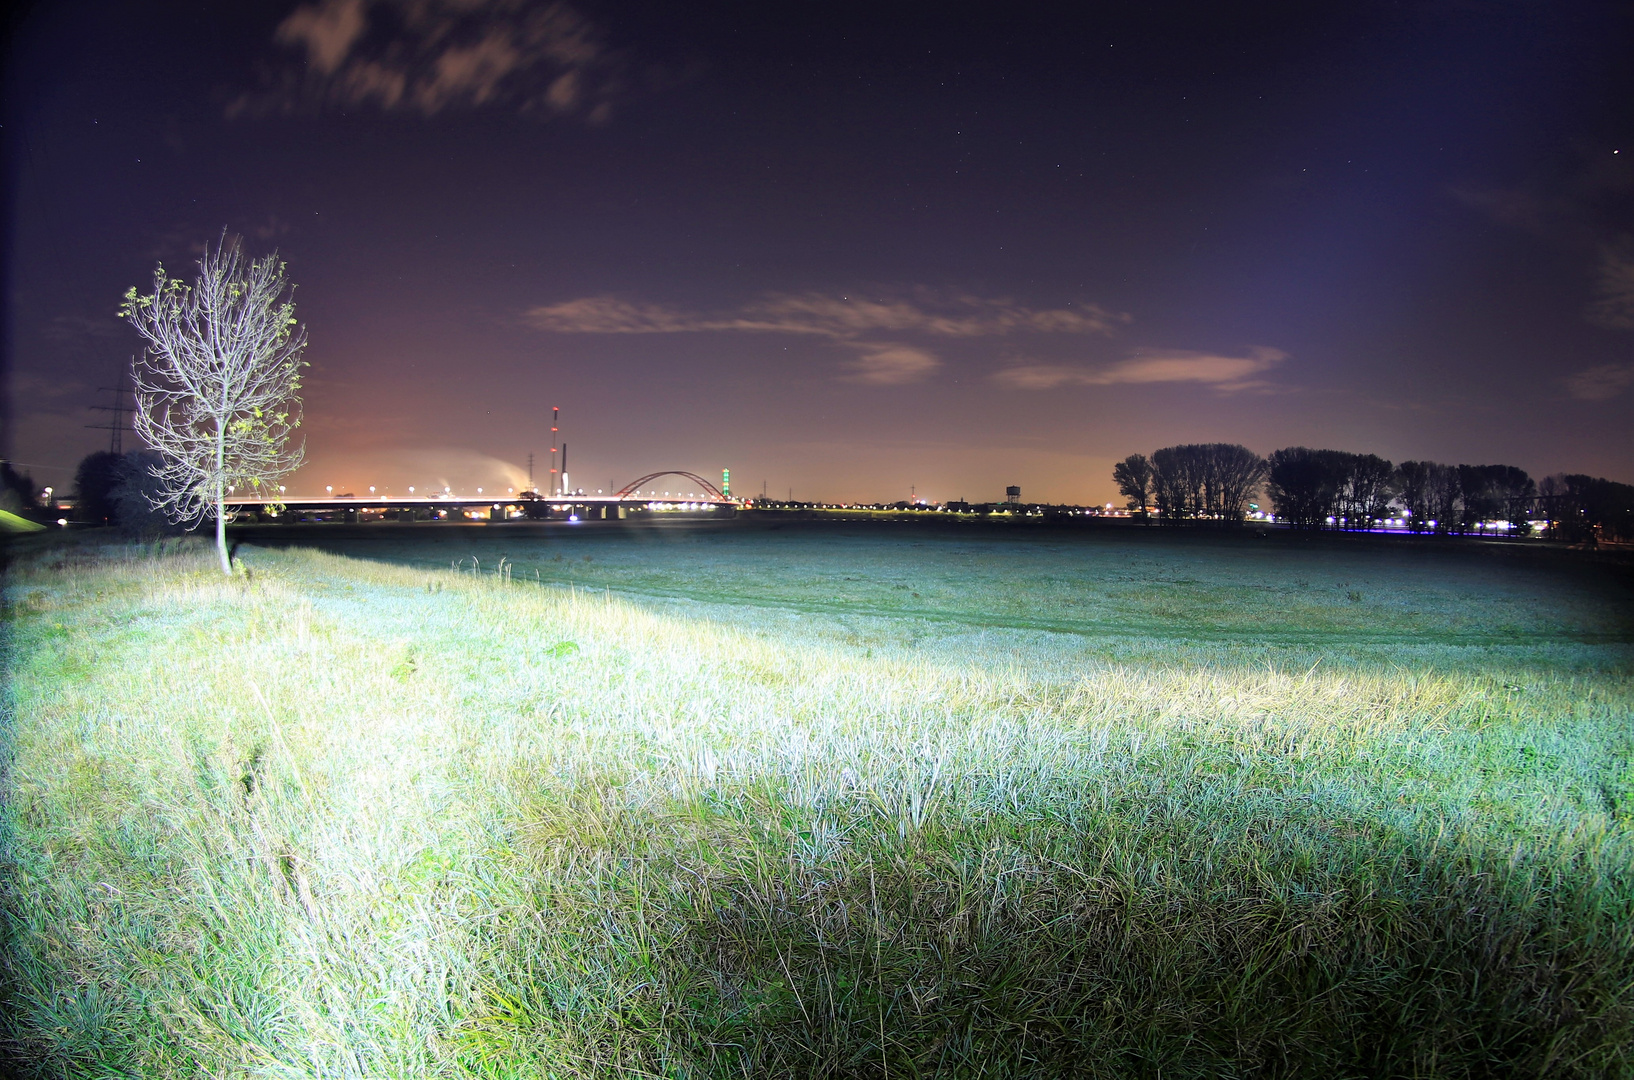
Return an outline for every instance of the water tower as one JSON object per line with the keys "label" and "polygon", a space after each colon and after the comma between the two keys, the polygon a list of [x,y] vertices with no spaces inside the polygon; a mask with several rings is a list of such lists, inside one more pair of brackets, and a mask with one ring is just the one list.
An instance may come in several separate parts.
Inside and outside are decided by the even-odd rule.
{"label": "water tower", "polygon": [[1006,487],[1005,492],[1007,503],[1014,505],[1019,503],[1021,492],[1021,488],[1016,485],[1011,485]]}

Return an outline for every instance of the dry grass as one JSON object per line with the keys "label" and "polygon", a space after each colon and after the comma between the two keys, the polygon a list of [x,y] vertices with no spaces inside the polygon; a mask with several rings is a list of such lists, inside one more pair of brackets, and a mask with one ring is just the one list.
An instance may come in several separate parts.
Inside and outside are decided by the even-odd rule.
{"label": "dry grass", "polygon": [[1533,651],[1409,646],[1312,666],[1308,649],[1161,648],[1021,631],[928,632],[910,619],[822,620],[775,609],[684,608],[297,551],[248,551],[250,574],[222,579],[202,548],[53,550],[13,566],[6,583],[8,668],[4,829],[4,1038],[18,1064],[46,1076],[1141,1075],[1628,1076],[1634,1029],[1634,762],[1627,646],[1551,643]]}

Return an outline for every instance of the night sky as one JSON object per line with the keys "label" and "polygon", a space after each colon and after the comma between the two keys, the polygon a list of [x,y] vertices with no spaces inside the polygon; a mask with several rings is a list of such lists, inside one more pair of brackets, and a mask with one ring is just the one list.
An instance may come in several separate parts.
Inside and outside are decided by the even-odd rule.
{"label": "night sky", "polygon": [[573,484],[594,491],[658,469],[732,470],[734,490],[808,499],[998,499],[1014,483],[1029,501],[1106,502],[1113,460],[1177,442],[1238,441],[1261,453],[1296,445],[1634,479],[1634,4],[1571,3],[1033,5],[483,3],[478,0],[323,0],[317,3],[40,3],[13,25],[6,67],[10,409],[4,453],[59,490],[108,433],[90,429],[137,343],[114,313],[126,287],[150,287],[155,261],[182,273],[223,228],[285,259],[310,336],[305,399],[307,461],[291,491],[522,484],[530,450],[548,468],[550,406],[561,407]]}

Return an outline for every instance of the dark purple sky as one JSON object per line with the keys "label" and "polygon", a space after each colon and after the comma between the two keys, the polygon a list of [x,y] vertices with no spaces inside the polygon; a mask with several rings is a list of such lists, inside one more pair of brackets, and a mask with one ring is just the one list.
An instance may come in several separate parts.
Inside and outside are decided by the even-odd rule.
{"label": "dark purple sky", "polygon": [[305,466],[291,490],[518,483],[530,451],[548,458],[548,408],[561,406],[574,484],[593,490],[659,469],[732,470],[735,488],[834,499],[999,497],[1014,482],[1030,500],[1107,501],[1113,460],[1179,441],[1239,441],[1262,453],[1293,444],[1634,479],[1634,5],[1624,3],[1172,4],[1107,15],[1088,5],[698,4],[513,4],[452,0],[104,4],[40,3],[13,30],[7,66],[11,411],[4,452],[59,488],[106,433],[85,429],[136,344],[113,314],[126,287],[149,284],[156,259],[179,271],[224,227],[285,258],[310,335]]}

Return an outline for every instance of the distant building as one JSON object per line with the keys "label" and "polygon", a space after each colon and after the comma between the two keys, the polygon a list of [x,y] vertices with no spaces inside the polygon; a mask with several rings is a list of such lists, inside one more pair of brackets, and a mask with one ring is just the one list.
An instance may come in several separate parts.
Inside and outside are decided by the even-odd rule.
{"label": "distant building", "polygon": [[1006,486],[1005,492],[1006,496],[1006,501],[1011,504],[1016,504],[1020,502],[1021,488],[1016,485]]}

